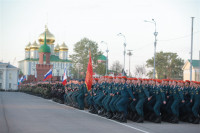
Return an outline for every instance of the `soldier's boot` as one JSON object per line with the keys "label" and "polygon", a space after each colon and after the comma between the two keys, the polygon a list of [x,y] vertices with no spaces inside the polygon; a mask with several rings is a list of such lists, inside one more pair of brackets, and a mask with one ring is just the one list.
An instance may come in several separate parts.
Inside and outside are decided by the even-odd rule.
{"label": "soldier's boot", "polygon": [[104,111],[103,107],[102,106],[98,112],[98,115],[103,115]]}
{"label": "soldier's boot", "polygon": [[120,120],[119,119],[121,115],[120,111],[119,113],[118,111],[116,115],[116,120]]}
{"label": "soldier's boot", "polygon": [[188,118],[188,122],[191,123],[194,121],[194,116],[190,114],[189,114]]}
{"label": "soldier's boot", "polygon": [[102,116],[104,117],[107,116],[107,112],[105,110]]}
{"label": "soldier's boot", "polygon": [[178,123],[179,121],[178,117],[176,116],[175,115],[171,122],[172,123]]}
{"label": "soldier's boot", "polygon": [[199,117],[196,117],[194,121],[193,120],[193,124],[199,124]]}
{"label": "soldier's boot", "polygon": [[140,116],[138,120],[135,122],[139,123],[143,123],[144,121],[144,120],[143,116]]}
{"label": "soldier's boot", "polygon": [[168,116],[170,117],[166,120],[171,123],[174,118],[174,116]]}
{"label": "soldier's boot", "polygon": [[106,118],[111,119],[112,115],[113,114],[109,111],[107,114]]}
{"label": "soldier's boot", "polygon": [[134,112],[131,120],[134,121],[134,120],[137,116],[137,114],[138,113]]}
{"label": "soldier's boot", "polygon": [[182,121],[187,122],[188,116],[189,115],[183,115],[182,117]]}
{"label": "soldier's boot", "polygon": [[133,119],[134,123],[135,122],[139,119],[140,116],[136,113]]}
{"label": "soldier's boot", "polygon": [[147,112],[147,113],[144,118],[146,119],[144,120],[149,120],[150,115],[151,117],[151,112]]}
{"label": "soldier's boot", "polygon": [[153,112],[149,118],[149,120],[153,122],[154,120],[155,122],[156,114],[154,113]]}
{"label": "soldier's boot", "polygon": [[95,109],[94,106],[91,105],[90,110],[89,112],[92,113],[94,113]]}
{"label": "soldier's boot", "polygon": [[161,123],[161,116],[156,116],[156,119],[153,121],[156,123]]}
{"label": "soldier's boot", "polygon": [[133,112],[131,111],[129,111],[128,114],[128,118],[127,119],[131,120],[133,116]]}
{"label": "soldier's boot", "polygon": [[120,118],[120,122],[127,123],[127,119],[125,115],[126,114],[123,114],[121,120]]}
{"label": "soldier's boot", "polygon": [[116,118],[117,113],[115,112],[114,111],[112,118],[110,119],[115,120]]}

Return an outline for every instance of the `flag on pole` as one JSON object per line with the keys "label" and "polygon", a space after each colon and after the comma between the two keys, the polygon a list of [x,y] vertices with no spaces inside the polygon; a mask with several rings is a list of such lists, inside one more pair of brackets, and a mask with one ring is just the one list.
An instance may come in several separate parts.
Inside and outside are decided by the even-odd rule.
{"label": "flag on pole", "polygon": [[93,74],[92,61],[91,56],[91,52],[89,49],[89,60],[87,70],[85,81],[86,87],[87,85],[87,90],[90,91],[91,89],[93,78]]}
{"label": "flag on pole", "polygon": [[63,86],[64,85],[65,86],[67,82],[66,69],[65,67],[63,78],[62,81]]}
{"label": "flag on pole", "polygon": [[50,69],[44,76],[43,82],[44,81],[48,80],[46,79],[52,78],[52,69]]}
{"label": "flag on pole", "polygon": [[26,76],[23,76],[23,81],[27,80],[26,79]]}
{"label": "flag on pole", "polygon": [[18,81],[19,86],[23,81],[24,77],[25,76],[22,76]]}

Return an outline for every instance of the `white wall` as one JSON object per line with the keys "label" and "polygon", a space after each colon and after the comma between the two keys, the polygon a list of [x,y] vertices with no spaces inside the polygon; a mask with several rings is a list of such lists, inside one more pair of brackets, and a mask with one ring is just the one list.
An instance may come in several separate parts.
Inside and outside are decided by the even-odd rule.
{"label": "white wall", "polygon": [[[6,88],[3,89],[9,90],[7,89],[17,90],[18,88],[18,69],[7,69],[6,76],[5,80],[6,78]],[[9,84],[11,84],[11,88],[9,88]],[[9,76],[11,73],[11,77]]]}

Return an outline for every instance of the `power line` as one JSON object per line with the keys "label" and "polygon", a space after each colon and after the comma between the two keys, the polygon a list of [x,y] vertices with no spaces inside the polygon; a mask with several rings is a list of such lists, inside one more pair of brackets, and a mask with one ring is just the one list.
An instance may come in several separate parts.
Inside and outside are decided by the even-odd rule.
{"label": "power line", "polygon": [[[162,42],[163,41],[171,41],[180,39],[190,37],[192,35],[190,34],[187,35],[175,38],[164,40],[157,40]],[[194,32],[194,34],[199,33],[200,31],[196,31],[198,32]]]}

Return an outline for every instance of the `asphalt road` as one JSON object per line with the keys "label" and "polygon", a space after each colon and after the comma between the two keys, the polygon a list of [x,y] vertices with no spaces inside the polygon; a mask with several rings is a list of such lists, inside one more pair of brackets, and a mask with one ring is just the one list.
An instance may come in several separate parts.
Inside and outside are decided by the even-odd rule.
{"label": "asphalt road", "polygon": [[0,133],[200,133],[200,124],[196,125],[187,123],[171,124],[162,122],[161,124],[157,124],[145,121],[144,123],[140,124],[129,121],[125,124],[103,118],[99,116],[91,114],[86,111],[82,111],[63,105],[38,97],[30,95],[24,93],[14,92],[0,92]]}

